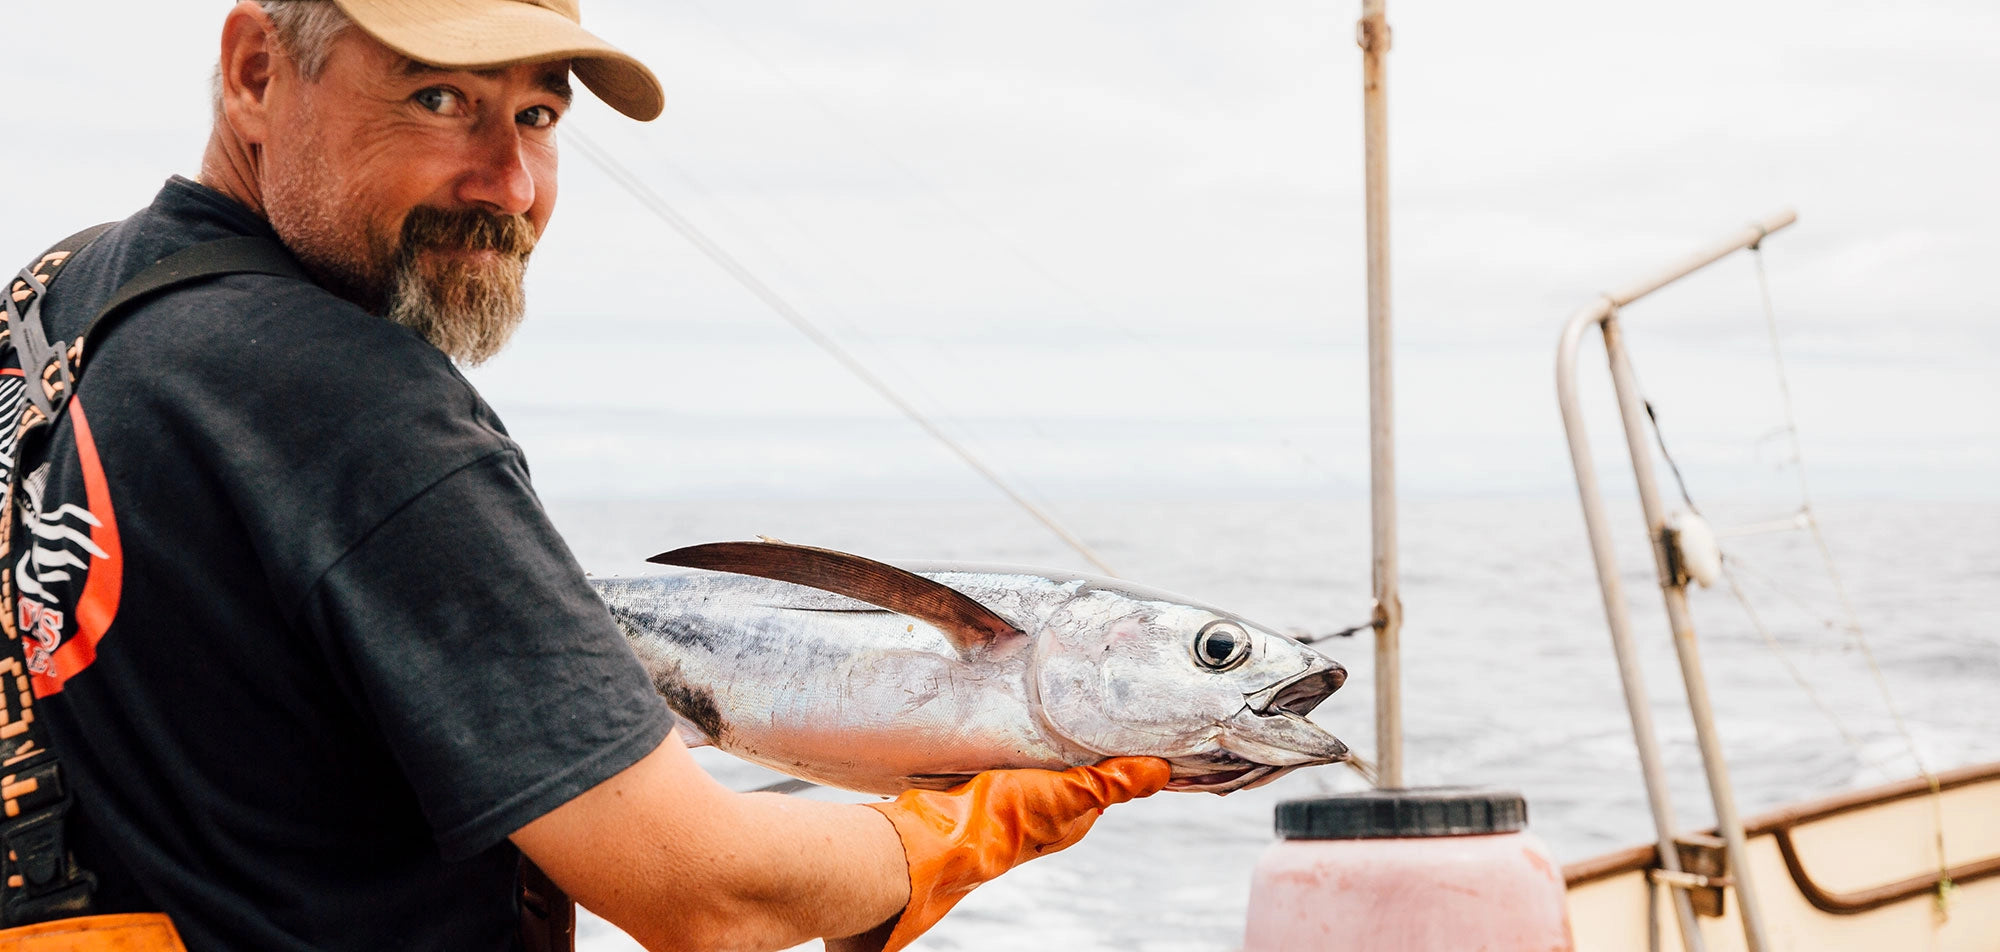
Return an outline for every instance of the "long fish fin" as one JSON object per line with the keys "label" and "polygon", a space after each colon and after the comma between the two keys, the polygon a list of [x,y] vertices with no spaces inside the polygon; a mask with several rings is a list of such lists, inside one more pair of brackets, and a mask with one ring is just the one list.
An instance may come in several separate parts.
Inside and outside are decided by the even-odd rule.
{"label": "long fish fin", "polygon": [[727,572],[795,583],[845,596],[921,620],[939,629],[963,655],[988,648],[1005,639],[1024,636],[1018,628],[985,606],[957,590],[901,568],[843,552],[792,544],[767,541],[710,543],[681,548],[647,559],[652,563]]}

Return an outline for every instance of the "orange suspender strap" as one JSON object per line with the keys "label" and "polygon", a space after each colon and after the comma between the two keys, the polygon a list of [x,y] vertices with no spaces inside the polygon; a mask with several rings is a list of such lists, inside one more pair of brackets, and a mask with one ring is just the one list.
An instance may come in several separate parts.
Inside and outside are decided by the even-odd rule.
{"label": "orange suspender strap", "polygon": [[185,947],[177,932],[165,915],[155,913],[76,917],[0,931],[0,952],[185,952]]}
{"label": "orange suspender strap", "polygon": [[[123,917],[87,918],[97,880],[77,863],[67,845],[65,828],[72,797],[44,726],[36,722],[31,677],[46,660],[27,653],[23,640],[34,636],[16,618],[20,601],[11,570],[0,575],[0,714],[0,927],[60,921],[56,931],[27,934],[31,950],[180,948],[177,937],[170,946],[128,944],[172,926]],[[152,264],[117,289],[74,341],[49,340],[40,314],[44,300],[65,265],[112,225],[91,228],[65,239],[0,288],[5,324],[0,330],[0,405],[11,404],[16,413],[0,423],[0,566],[12,566],[23,453],[30,431],[53,423],[76,388],[86,354],[138,302],[177,287],[219,275],[250,272],[303,277],[301,269],[276,242],[251,236],[197,243]],[[0,952],[15,948],[0,941]]]}
{"label": "orange suspender strap", "polygon": [[[33,721],[33,696],[21,659],[25,656],[10,608],[15,598],[9,573],[0,570],[0,631],[11,644],[0,651],[0,796],[0,925],[70,915],[44,924],[0,930],[0,952],[181,952],[183,945],[168,919],[160,914],[85,916],[95,878],[76,867],[63,843],[62,828],[69,800],[46,741]],[[135,302],[188,283],[224,274],[261,273],[310,280],[282,246],[258,236],[221,239],[194,245],[153,264],[117,290],[75,342],[47,341],[39,316],[41,300],[62,265],[109,227],[108,223],[71,236],[0,289],[6,320],[0,324],[0,352],[15,350],[24,388],[21,420],[0,420],[0,501],[10,508],[19,461],[12,456],[26,430],[52,419],[57,408],[74,392],[85,354]],[[520,936],[527,952],[575,952],[575,907],[573,901],[533,863],[522,857],[519,875]],[[12,513],[0,509],[0,565],[6,565]]]}
{"label": "orange suspender strap", "polygon": [[66,262],[110,226],[84,230],[60,243],[0,288],[6,326],[0,334],[0,399],[16,411],[0,421],[0,526],[0,578],[0,723],[0,926],[20,925],[88,913],[96,879],[76,863],[64,841],[70,794],[42,724],[36,722],[35,697],[30,683],[33,664],[21,639],[32,634],[17,625],[12,552],[22,436],[54,416],[54,400],[66,395],[74,380],[63,342],[49,342],[39,316],[44,296]]}
{"label": "orange suspender strap", "polygon": [[[53,423],[76,387],[86,353],[138,302],[176,287],[219,275],[250,272],[303,277],[303,271],[276,242],[254,236],[200,242],[152,264],[117,289],[74,341],[50,340],[40,314],[47,294],[66,264],[112,226],[106,223],[68,237],[0,287],[0,306],[6,320],[0,330],[0,404],[13,410],[0,424],[0,566],[13,566],[22,456],[30,432]],[[77,864],[67,844],[65,828],[72,797],[45,727],[37,722],[31,676],[44,673],[48,656],[29,653],[23,639],[44,640],[16,616],[22,605],[10,571],[0,571],[0,682],[0,927],[28,924],[90,914],[96,878]]]}

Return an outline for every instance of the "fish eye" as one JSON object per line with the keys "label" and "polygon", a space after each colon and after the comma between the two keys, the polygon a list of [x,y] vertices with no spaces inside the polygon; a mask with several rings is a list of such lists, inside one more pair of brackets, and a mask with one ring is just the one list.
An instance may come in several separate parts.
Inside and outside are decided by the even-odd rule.
{"label": "fish eye", "polygon": [[1226,671],[1239,665],[1248,657],[1251,641],[1249,634],[1238,624],[1225,620],[1216,620],[1207,624],[1197,633],[1193,645],[1193,651],[1196,661],[1205,668],[1216,671]]}

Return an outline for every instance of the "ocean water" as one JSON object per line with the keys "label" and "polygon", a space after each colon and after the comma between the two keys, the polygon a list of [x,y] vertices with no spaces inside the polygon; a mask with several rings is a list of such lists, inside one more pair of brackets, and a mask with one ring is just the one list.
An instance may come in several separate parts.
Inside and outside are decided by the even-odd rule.
{"label": "ocean water", "polygon": [[[1761,634],[1725,586],[1693,593],[1697,632],[1742,811],[1751,815],[1785,802],[1913,775],[1912,746],[1933,770],[2000,759],[2000,503],[1839,500],[1818,509],[1866,642],[1843,625],[1838,593],[1805,532],[1726,538],[1724,546],[1765,629]],[[1565,863],[1652,838],[1643,788],[1577,503],[1568,497],[1407,500],[1401,508],[1407,776],[1412,784],[1480,784],[1522,791],[1529,803],[1531,827]],[[915,947],[986,952],[1038,949],[1218,952],[1239,946],[1252,866],[1271,841],[1271,808],[1282,799],[1361,787],[1353,773],[1337,766],[1300,771],[1266,787],[1229,796],[1165,794],[1110,810],[1084,842],[981,887]],[[1367,500],[1086,501],[1063,504],[1062,513],[1124,577],[1226,607],[1270,626],[1325,633],[1365,621],[1369,608]],[[763,535],[885,558],[961,559],[1087,569],[1047,532],[1004,503],[853,501],[642,503],[595,501],[551,504],[552,513],[586,569],[601,575],[645,572],[644,557],[682,544]],[[1713,822],[1636,503],[1613,500],[1619,558],[1681,825]],[[1347,686],[1317,709],[1313,718],[1372,756],[1373,644],[1363,636],[1321,644],[1351,670]],[[1746,502],[1706,510],[1718,528],[1787,517],[1790,504]],[[584,952],[626,952],[639,947],[612,926],[585,914],[578,939]],[[740,789],[776,776],[713,751],[697,751],[712,772]],[[858,801],[861,797],[821,790],[809,795]]]}

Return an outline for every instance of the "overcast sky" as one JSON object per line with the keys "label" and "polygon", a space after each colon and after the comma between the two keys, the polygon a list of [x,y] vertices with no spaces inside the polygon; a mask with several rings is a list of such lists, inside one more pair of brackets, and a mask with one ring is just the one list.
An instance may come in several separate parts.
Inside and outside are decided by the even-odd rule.
{"label": "overcast sky", "polygon": [[[567,120],[979,454],[1037,494],[1357,492],[1366,482],[1358,4],[1291,0],[953,3],[930,0],[588,0],[585,23],[653,65],[670,96],[665,117],[641,127],[587,100]],[[1402,471],[1409,493],[1570,493],[1551,374],[1556,337],[1571,311],[1752,219],[1790,205],[1801,219],[1766,250],[1808,458],[1824,493],[1993,497],[2000,482],[2000,325],[1992,286],[2000,209],[2000,6],[1987,2],[1409,2],[1391,2],[1394,249]],[[545,496],[987,495],[976,477],[615,185],[573,145],[565,154],[562,203],[531,272],[531,320],[511,350],[472,376],[526,446]],[[14,132],[0,158],[7,195],[0,259],[23,262],[63,233],[143,206],[168,173],[194,174],[207,129],[206,83],[225,2],[9,4],[0,18],[10,49],[0,68]],[[1700,494],[1777,493],[1789,478],[1769,431],[1781,422],[1752,266],[1746,255],[1626,312],[1640,371]],[[1619,449],[1609,414],[1593,432],[1607,463]]]}

